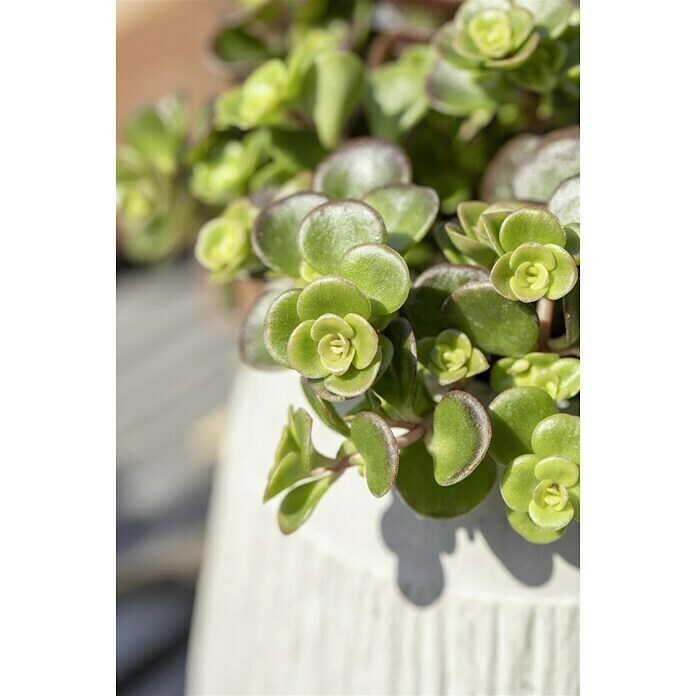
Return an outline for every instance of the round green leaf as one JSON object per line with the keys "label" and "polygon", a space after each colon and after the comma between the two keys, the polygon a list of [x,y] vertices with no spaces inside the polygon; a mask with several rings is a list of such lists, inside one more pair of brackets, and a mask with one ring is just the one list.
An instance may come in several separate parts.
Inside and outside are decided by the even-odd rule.
{"label": "round green leaf", "polygon": [[310,516],[318,503],[328,489],[341,474],[334,473],[313,481],[299,485],[287,494],[280,505],[278,513],[278,522],[281,532],[286,535],[295,532]]}
{"label": "round green leaf", "polygon": [[328,201],[316,208],[307,215],[300,226],[297,239],[300,254],[313,268],[323,274],[336,273],[339,268],[341,258],[346,251],[357,245],[367,243],[386,243],[387,235],[383,220],[374,209],[362,202],[353,200]]}
{"label": "round green leaf", "polygon": [[300,320],[316,319],[326,313],[330,313],[343,316],[352,312],[369,319],[371,311],[370,303],[366,296],[356,285],[345,279],[337,276],[323,276],[313,281],[301,291],[296,302],[297,314]]}
{"label": "round green leaf", "polygon": [[537,208],[528,207],[519,209],[507,216],[501,226],[499,239],[504,251],[514,251],[521,245],[532,241],[540,245],[554,244],[564,248],[566,239],[563,227],[556,217],[547,211]]}
{"label": "round green leaf", "polygon": [[541,529],[532,522],[528,513],[508,509],[507,514],[508,520],[512,528],[529,542],[537,544],[544,544],[551,543],[559,539],[565,533],[565,527],[558,530]]}
{"label": "round green leaf", "polygon": [[485,457],[471,475],[451,486],[440,486],[435,480],[433,473],[433,461],[423,442],[419,441],[409,447],[401,450],[399,457],[399,469],[396,482],[396,488],[400,496],[408,506],[421,516],[436,519],[448,519],[458,517],[469,513],[486,498],[496,480],[496,465],[490,457]]}
{"label": "round green leaf", "polygon": [[457,483],[471,474],[484,458],[491,440],[491,425],[485,409],[475,397],[465,391],[450,391],[442,399],[435,408],[432,434],[426,444],[434,462],[434,478],[440,486],[450,486]]}
{"label": "round green leaf", "polygon": [[539,321],[534,308],[502,297],[490,282],[470,282],[460,287],[450,295],[442,307],[441,316],[443,325],[449,328],[455,328],[466,333],[474,345],[485,352],[508,356],[523,355],[533,350],[538,342],[539,334]]}
{"label": "round green leaf", "polygon": [[577,464],[571,460],[565,457],[557,455],[553,455],[540,460],[536,466],[534,472],[538,482],[547,479],[560,484],[568,488],[572,486],[579,480],[579,470]]}
{"label": "round green leaf", "polygon": [[278,363],[285,367],[290,367],[287,356],[287,347],[290,336],[300,322],[297,310],[299,297],[301,292],[299,289],[291,289],[278,296],[268,308],[264,321],[264,329],[263,338],[266,349],[271,357]]}
{"label": "round green leaf", "polygon": [[297,235],[301,222],[309,212],[329,199],[319,194],[306,192],[292,195],[272,203],[264,208],[257,217],[252,228],[251,241],[256,254],[266,266],[277,272],[295,278],[299,277],[301,259],[297,246]]}
{"label": "round green leaf", "polygon": [[573,508],[571,503],[567,502],[565,506],[562,510],[556,510],[554,507],[541,505],[532,500],[529,505],[529,517],[533,523],[542,529],[549,530],[558,530],[566,527],[573,517]]}
{"label": "round green leaf", "polygon": [[327,195],[331,198],[361,198],[372,189],[392,183],[408,183],[411,179],[411,166],[407,154],[396,144],[376,138],[359,138],[348,141],[340,147],[317,167],[314,179],[314,189]]}
{"label": "round green leaf", "polygon": [[372,412],[361,412],[354,418],[351,428],[351,438],[364,462],[367,485],[373,496],[382,497],[390,490],[396,478],[399,464],[399,452],[393,433],[383,418]]}
{"label": "round green leaf", "polygon": [[345,398],[353,398],[362,394],[370,388],[375,381],[380,368],[381,358],[381,351],[378,350],[369,366],[363,369],[359,369],[352,365],[343,375],[328,375],[323,382],[327,390],[338,396]]}
{"label": "round green leaf", "polygon": [[388,246],[380,244],[360,244],[347,250],[340,261],[339,275],[351,281],[363,291],[370,301],[373,315],[385,315],[396,311],[402,306],[408,296],[410,285],[410,278],[408,266],[401,256]]}
{"label": "round green leaf", "polygon": [[555,300],[565,296],[570,292],[576,283],[578,278],[578,271],[575,262],[568,252],[559,246],[549,244],[546,248],[550,250],[554,257],[555,265],[551,274],[551,281],[546,296],[550,299]]}
{"label": "round green leaf", "polygon": [[501,494],[507,506],[514,510],[526,513],[535,489],[539,482],[535,475],[535,468],[540,459],[537,455],[527,454],[515,458],[504,470],[500,484]]}
{"label": "round green leaf", "polygon": [[287,356],[290,367],[298,372],[303,376],[309,378],[319,378],[327,375],[329,371],[323,363],[318,351],[318,344],[311,336],[313,320],[307,320],[300,323],[293,331],[288,341],[287,348]]}
{"label": "round green leaf", "polygon": [[568,458],[579,465],[580,461],[580,417],[567,414],[553,414],[543,419],[536,425],[531,436],[532,451],[541,457],[549,457],[555,455],[560,455]]}
{"label": "round green leaf", "polygon": [[553,398],[543,389],[536,387],[516,387],[503,392],[490,402],[489,410],[492,432],[490,451],[493,457],[501,464],[507,465],[521,455],[534,452],[540,455],[532,446],[532,434],[539,423],[549,416],[557,413],[557,405]]}
{"label": "round green leaf", "polygon": [[419,336],[436,336],[443,328],[440,318],[440,311],[446,299],[458,288],[466,283],[486,281],[489,274],[482,268],[474,266],[457,266],[450,264],[439,264],[428,269],[421,274],[413,284],[408,300],[406,309],[409,320],[414,329]]}
{"label": "round green leaf", "polygon": [[480,188],[482,198],[486,201],[498,201],[513,198],[512,177],[522,163],[528,160],[537,147],[542,138],[538,136],[529,134],[522,134],[512,138],[500,148],[489,164],[484,174]]}
{"label": "round green leaf", "polygon": [[439,197],[434,189],[413,184],[392,184],[375,189],[367,194],[363,200],[377,211],[384,221],[388,236],[388,245],[401,254],[414,244],[422,240],[436,219],[439,207]]}

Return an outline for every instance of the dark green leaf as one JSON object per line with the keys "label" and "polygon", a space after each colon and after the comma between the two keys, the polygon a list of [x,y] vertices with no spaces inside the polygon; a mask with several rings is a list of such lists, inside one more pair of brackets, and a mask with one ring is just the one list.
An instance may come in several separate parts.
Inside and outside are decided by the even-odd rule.
{"label": "dark green leaf", "polygon": [[399,470],[396,482],[396,488],[404,502],[418,514],[425,517],[437,519],[448,519],[467,514],[483,501],[490,491],[496,481],[496,465],[490,457],[486,457],[470,476],[451,486],[440,486],[435,480],[433,473],[433,461],[423,442],[419,441],[400,452]]}
{"label": "dark green leaf", "polygon": [[472,282],[459,287],[445,302],[441,311],[442,324],[448,328],[455,328],[466,333],[474,345],[483,351],[498,355],[523,355],[535,349],[539,336],[539,321],[534,307],[504,298],[498,293],[490,282]]}

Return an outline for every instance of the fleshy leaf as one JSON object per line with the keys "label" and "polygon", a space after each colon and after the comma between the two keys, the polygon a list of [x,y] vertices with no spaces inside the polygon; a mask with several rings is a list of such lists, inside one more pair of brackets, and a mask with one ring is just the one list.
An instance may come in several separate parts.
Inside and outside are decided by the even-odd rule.
{"label": "fleshy leaf", "polygon": [[547,248],[553,253],[555,261],[555,266],[551,275],[551,281],[546,296],[550,299],[555,300],[565,296],[571,291],[577,281],[578,275],[577,267],[574,260],[566,250],[556,245],[547,245]]}
{"label": "fleshy leaf", "polygon": [[466,283],[486,281],[489,274],[482,268],[474,266],[457,266],[449,264],[441,264],[432,267],[423,272],[413,284],[407,303],[407,314],[410,322],[417,334],[421,336],[435,336],[444,328],[440,319],[440,311],[446,299],[458,288]]}
{"label": "fleshy leaf", "polygon": [[327,389],[338,396],[345,398],[353,398],[362,394],[370,388],[374,382],[379,371],[381,359],[381,351],[378,350],[369,366],[363,369],[358,369],[353,365],[343,375],[329,375],[324,379],[324,384]]}
{"label": "fleshy leaf", "polygon": [[529,516],[527,512],[508,510],[507,513],[508,520],[512,528],[529,542],[537,544],[544,544],[551,543],[559,539],[565,532],[565,527],[559,530],[542,529],[536,526]]}
{"label": "fleshy leaf", "polygon": [[353,283],[343,278],[336,276],[323,276],[313,281],[302,290],[297,300],[297,314],[300,320],[316,319],[326,313],[332,313],[341,316],[351,313],[357,314],[369,319],[371,311],[370,302],[361,290]]}
{"label": "fleshy leaf", "polygon": [[332,403],[321,398],[310,385],[308,379],[304,378],[301,381],[303,391],[308,402],[314,412],[324,424],[334,431],[349,438],[350,431],[347,425],[339,415]]}
{"label": "fleshy leaf", "polygon": [[572,505],[569,501],[561,511],[549,506],[538,505],[533,499],[529,506],[529,517],[534,524],[542,529],[551,530],[558,530],[566,527],[573,517],[573,509]]}
{"label": "fleshy leaf", "polygon": [[351,428],[351,438],[364,462],[367,485],[373,496],[382,497],[390,490],[396,478],[399,464],[399,452],[394,435],[384,419],[375,413],[366,411],[360,413],[354,418]]}
{"label": "fleshy leaf", "polygon": [[328,200],[325,196],[314,193],[299,193],[269,204],[263,209],[255,220],[252,230],[251,241],[255,252],[265,265],[277,272],[295,278],[299,277],[301,259],[297,246],[297,235],[301,222],[309,212]]}
{"label": "fleshy leaf", "polygon": [[267,486],[264,493],[263,501],[264,503],[271,499],[279,493],[302,480],[307,478],[308,474],[302,465],[299,454],[295,452],[291,452],[281,459],[278,463],[272,470],[269,475]]}
{"label": "fleshy leaf", "polygon": [[490,453],[500,464],[507,465],[516,457],[533,452],[532,443],[532,434],[537,425],[546,418],[557,413],[557,405],[547,392],[537,387],[516,387],[502,392],[489,404],[489,413],[492,430]]}
{"label": "fleshy leaf", "polygon": [[500,229],[500,243],[505,252],[516,250],[521,245],[528,242],[534,242],[540,245],[553,244],[564,248],[566,240],[564,229],[556,217],[547,211],[530,207],[517,210],[506,217]]}
{"label": "fleshy leaf", "polygon": [[334,148],[339,143],[341,132],[349,116],[360,101],[362,95],[364,78],[362,61],[355,53],[338,50],[326,50],[316,57],[308,79],[312,117],[316,126],[319,139],[322,145],[327,148]]}
{"label": "fleshy leaf", "polygon": [[538,456],[531,454],[525,454],[517,457],[506,466],[500,481],[500,488],[503,499],[510,509],[526,513],[535,489],[539,482],[535,475],[535,468],[539,460]]}
{"label": "fleshy leaf", "polygon": [[547,457],[555,455],[560,455],[568,458],[579,465],[580,459],[580,418],[567,414],[554,414],[547,417],[539,422],[534,429],[530,441],[532,451],[542,457]]}
{"label": "fleshy leaf", "polygon": [[278,522],[281,532],[286,535],[295,532],[310,517],[316,506],[328,489],[341,474],[334,473],[298,486],[289,492],[282,501],[278,511]]}
{"label": "fleshy leaf", "polygon": [[372,189],[392,183],[408,183],[411,179],[411,166],[408,157],[401,147],[393,143],[376,138],[357,138],[347,142],[328,157],[317,167],[314,179],[314,189],[327,195],[331,198],[361,198]]}
{"label": "fleshy leaf", "polygon": [[352,346],[355,350],[355,355],[353,363],[357,369],[364,369],[371,363],[378,349],[378,334],[366,319],[356,314],[349,314],[344,318],[353,331],[354,335],[351,340]]}
{"label": "fleshy leaf", "polygon": [[298,372],[303,376],[309,378],[318,378],[326,376],[329,372],[322,362],[318,349],[318,344],[311,336],[312,320],[304,320],[296,327],[290,337],[287,346],[287,356],[290,367]]}
{"label": "fleshy leaf", "polygon": [[401,254],[414,244],[422,240],[436,219],[439,207],[439,197],[434,189],[413,184],[392,184],[375,189],[368,193],[363,200],[377,211],[384,221],[388,236],[388,245]]}
{"label": "fleshy leaf", "polygon": [[285,367],[290,367],[287,356],[287,347],[290,336],[301,321],[297,312],[298,299],[301,292],[298,288],[284,292],[272,302],[267,311],[264,321],[264,331],[263,336],[265,347],[269,354],[276,362]]}
{"label": "fleshy leaf", "polygon": [[340,261],[339,275],[351,281],[365,293],[371,303],[373,315],[385,315],[396,311],[402,306],[408,295],[410,287],[410,277],[408,267],[402,257],[388,246],[381,244],[360,244],[347,250]]}
{"label": "fleshy leaf", "polygon": [[396,482],[396,488],[400,496],[408,506],[421,516],[436,519],[449,519],[461,516],[470,512],[484,500],[495,483],[496,475],[496,465],[490,457],[485,457],[472,474],[459,482],[449,486],[441,486],[436,482],[433,472],[433,461],[423,442],[419,441],[399,452],[399,469]]}
{"label": "fleshy leaf", "polygon": [[469,476],[484,458],[491,440],[491,428],[489,419],[484,408],[476,398],[464,391],[449,391],[435,407],[433,431],[426,445],[434,461],[434,476],[437,483],[442,486],[450,486]]}
{"label": "fleshy leaf", "polygon": [[450,295],[443,305],[441,315],[443,325],[449,328],[455,328],[467,334],[474,345],[485,352],[501,355],[523,355],[533,350],[538,342],[539,332],[539,321],[533,307],[509,300],[501,296],[489,282],[470,282],[460,287]]}
{"label": "fleshy leaf", "polygon": [[384,243],[388,239],[383,220],[374,209],[362,202],[353,200],[328,201],[316,208],[305,217],[298,232],[297,242],[302,257],[315,269],[323,274],[337,273],[344,253],[356,245],[368,243]]}
{"label": "fleshy leaf", "polygon": [[534,472],[538,481],[549,479],[568,488],[576,484],[579,479],[579,470],[577,464],[566,457],[558,455],[552,455],[540,460],[537,464]]}

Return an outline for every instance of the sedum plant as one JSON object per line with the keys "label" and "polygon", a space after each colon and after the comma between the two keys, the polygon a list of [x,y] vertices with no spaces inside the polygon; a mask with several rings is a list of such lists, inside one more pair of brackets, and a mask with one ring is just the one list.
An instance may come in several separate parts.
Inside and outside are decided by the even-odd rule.
{"label": "sedum plant", "polygon": [[[466,0],[450,13],[425,1],[412,16],[397,3],[398,26],[389,30],[367,0],[342,3],[246,0],[225,19],[212,49],[234,82],[203,113],[195,130],[187,134],[181,113],[157,105],[138,116],[129,130],[127,148],[119,153],[119,206],[125,226],[136,237],[163,218],[178,224],[182,236],[166,233],[160,249],[184,249],[198,230],[193,253],[216,285],[252,278],[267,284],[241,326],[241,358],[258,369],[294,371],[308,403],[291,406],[270,469],[263,502],[278,500],[278,526],[285,535],[299,530],[341,476],[361,476],[370,495],[381,498],[393,490],[418,516],[445,520],[469,513],[489,495],[499,495],[513,530],[532,543],[552,543],[579,520],[579,298],[580,254],[578,93],[579,11],[570,0]],[[342,438],[336,452],[319,452],[311,435],[317,420]],[[198,222],[177,211],[195,209]]]}

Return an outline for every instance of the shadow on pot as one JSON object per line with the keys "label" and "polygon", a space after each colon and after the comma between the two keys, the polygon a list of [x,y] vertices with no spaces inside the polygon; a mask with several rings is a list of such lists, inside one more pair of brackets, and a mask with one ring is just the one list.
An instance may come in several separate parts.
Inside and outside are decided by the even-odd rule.
{"label": "shadow on pot", "polygon": [[416,606],[429,606],[443,593],[445,581],[441,555],[455,552],[457,530],[463,528],[472,541],[476,534],[481,534],[490,548],[511,574],[527,586],[540,586],[549,580],[553,571],[553,558],[558,555],[575,567],[579,567],[579,525],[572,522],[565,535],[558,541],[548,545],[533,545],[514,532],[507,523],[503,500],[493,490],[480,507],[467,516],[457,520],[437,521],[419,517],[406,506],[396,493],[392,493],[392,503],[383,516],[381,523],[381,533],[386,544],[398,558],[398,584],[402,594]]}

